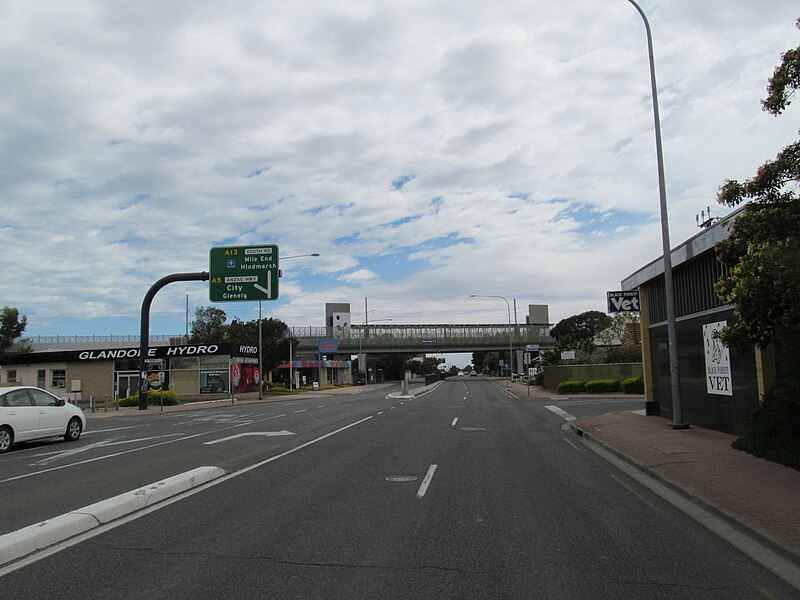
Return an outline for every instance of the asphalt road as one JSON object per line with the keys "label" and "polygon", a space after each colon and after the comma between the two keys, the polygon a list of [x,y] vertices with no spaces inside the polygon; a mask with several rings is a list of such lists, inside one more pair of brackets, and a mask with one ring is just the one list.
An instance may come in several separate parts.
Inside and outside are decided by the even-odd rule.
{"label": "asphalt road", "polygon": [[[411,401],[388,400],[376,392],[324,401],[315,399],[125,420],[107,420],[104,429],[75,445],[84,451],[34,467],[35,453],[62,451],[71,444],[46,445],[2,456],[1,498],[4,530],[25,519],[29,502],[39,516],[50,507],[50,516],[200,465],[216,465],[234,474],[196,492],[154,508],[0,578],[0,588],[6,596],[25,598],[593,598],[795,598],[796,591],[587,449],[576,435],[561,429],[566,417],[546,407],[554,403],[513,398],[492,381],[471,379],[447,381],[434,391]],[[619,410],[623,403],[610,401],[558,407],[568,415],[585,410]],[[112,438],[127,453],[94,461],[109,454]],[[270,437],[264,432],[292,432]]]}

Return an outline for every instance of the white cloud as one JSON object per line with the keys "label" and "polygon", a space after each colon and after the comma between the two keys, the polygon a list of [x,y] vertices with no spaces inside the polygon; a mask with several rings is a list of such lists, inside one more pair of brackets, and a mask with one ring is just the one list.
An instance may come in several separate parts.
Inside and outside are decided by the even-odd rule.
{"label": "white cloud", "polygon": [[375,281],[379,278],[377,274],[368,269],[361,269],[348,273],[346,273],[339,277],[340,280],[347,283],[361,284]]}
{"label": "white cloud", "polygon": [[[508,1],[501,10],[486,1],[396,3],[381,1],[263,3],[72,1],[55,5],[12,0],[0,7],[0,180],[3,301],[29,316],[29,334],[136,333],[141,300],[150,285],[165,274],[207,270],[210,246],[276,242],[284,255],[321,252],[320,258],[285,263],[280,298],[269,310],[294,325],[320,325],[325,302],[370,300],[409,322],[504,320],[504,309],[467,298],[470,293],[500,294],[518,300],[521,315],[527,303],[550,303],[553,320],[602,305],[606,290],[661,253],[651,100],[644,27],[630,3]],[[781,52],[797,45],[795,2],[643,0],[652,25],[661,104],[672,239],[675,244],[696,233],[695,214],[714,202],[717,187],[727,178],[745,178],[797,135],[793,127],[760,111],[759,99]],[[204,283],[167,285],[152,305],[160,333],[182,332],[187,294],[192,307],[209,303]],[[253,318],[253,305],[228,304],[227,313]]]}

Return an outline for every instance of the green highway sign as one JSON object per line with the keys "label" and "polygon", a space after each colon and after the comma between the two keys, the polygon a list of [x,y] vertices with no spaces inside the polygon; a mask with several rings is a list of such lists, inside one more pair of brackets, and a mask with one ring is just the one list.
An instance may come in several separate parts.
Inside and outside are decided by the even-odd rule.
{"label": "green highway sign", "polygon": [[277,244],[240,247],[215,247],[210,249],[209,274],[209,297],[211,302],[276,300],[278,296],[279,266],[279,254]]}

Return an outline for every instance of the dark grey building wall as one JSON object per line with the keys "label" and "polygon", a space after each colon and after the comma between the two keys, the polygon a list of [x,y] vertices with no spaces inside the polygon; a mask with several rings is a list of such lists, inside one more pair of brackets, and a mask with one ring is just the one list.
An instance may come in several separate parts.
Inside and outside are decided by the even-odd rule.
{"label": "dark grey building wall", "polygon": [[[707,394],[705,360],[702,325],[724,320],[731,324],[735,318],[731,309],[718,312],[677,322],[677,334],[682,406],[684,421],[690,424],[734,434],[742,433],[748,429],[758,405],[758,387],[755,356],[753,352],[739,352],[731,347],[730,352],[733,396]],[[654,397],[662,416],[672,418],[672,405],[666,323],[649,328],[654,383]]]}

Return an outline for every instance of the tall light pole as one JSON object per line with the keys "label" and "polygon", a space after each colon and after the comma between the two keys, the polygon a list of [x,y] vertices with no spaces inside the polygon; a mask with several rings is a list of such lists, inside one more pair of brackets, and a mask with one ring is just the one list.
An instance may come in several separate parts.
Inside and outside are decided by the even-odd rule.
{"label": "tall light pole", "polygon": [[[498,298],[504,300],[507,305],[508,314],[509,334],[510,367],[511,367],[510,375],[509,379],[513,378],[513,344],[512,346],[513,333],[511,321],[511,310],[509,301],[505,297],[497,295],[482,295],[470,294],[470,298]],[[507,386],[508,388],[508,381]]]}
{"label": "tall light pole", "polygon": [[659,189],[665,285],[668,344],[672,406],[672,420],[669,426],[674,429],[687,429],[689,425],[683,422],[680,388],[679,365],[678,360],[675,305],[667,204],[661,129],[658,104],[656,79],[651,29],[647,18],[643,10],[634,0],[628,0],[635,8],[641,16],[645,26],[648,48],[656,147]]}
{"label": "tall light pole", "polygon": [[[258,396],[259,400],[263,398],[263,382],[262,349],[262,301],[259,300],[258,333],[258,357],[259,375],[260,379],[258,389]],[[317,257],[321,255],[317,252],[313,253],[281,257],[279,255],[279,261],[304,257]],[[291,377],[292,373],[291,358],[291,344],[290,347],[290,357],[289,372],[290,390],[291,388]]]}

